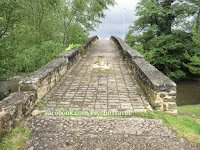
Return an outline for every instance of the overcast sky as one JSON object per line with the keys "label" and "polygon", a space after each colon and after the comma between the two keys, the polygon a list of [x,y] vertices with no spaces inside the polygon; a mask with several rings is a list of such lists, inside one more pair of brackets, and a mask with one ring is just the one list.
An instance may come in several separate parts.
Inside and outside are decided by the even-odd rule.
{"label": "overcast sky", "polygon": [[136,4],[141,0],[116,0],[116,4],[117,3],[114,7],[110,7],[110,10],[105,10],[106,18],[101,20],[103,22],[96,30],[96,31],[90,33],[90,35],[96,35],[101,39],[109,39],[111,35],[115,35],[119,37],[124,38],[129,29],[129,27],[136,18],[135,14]]}

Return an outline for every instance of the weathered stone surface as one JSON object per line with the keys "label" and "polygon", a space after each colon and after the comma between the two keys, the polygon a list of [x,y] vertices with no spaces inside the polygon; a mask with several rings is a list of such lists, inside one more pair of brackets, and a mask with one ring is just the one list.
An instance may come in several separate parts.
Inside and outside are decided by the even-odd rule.
{"label": "weathered stone surface", "polygon": [[[31,75],[20,82],[20,86],[19,90],[22,92],[17,92],[12,94],[0,102],[0,132],[5,133],[9,131],[14,126],[23,120],[25,116],[29,115],[35,106],[37,102],[36,100],[42,99],[43,96],[47,94],[62,77],[64,75],[74,62],[76,60],[82,55],[80,54],[82,49],[86,52],[98,38],[96,37],[98,36],[94,36],[90,38],[89,38],[87,42],[85,42],[83,46],[79,48],[75,48],[65,52],[61,54],[55,59],[31,74]],[[43,114],[44,112],[39,112],[34,111],[32,115],[38,115],[41,113]]]}
{"label": "weathered stone surface", "polygon": [[[49,92],[41,101],[49,100],[45,106],[44,104],[44,110],[48,111],[55,110],[72,110],[93,111],[97,112],[101,111],[116,112],[146,112],[145,108],[149,105],[144,105],[144,102],[140,95],[138,94],[139,86],[135,83],[136,81],[132,75],[130,70],[126,67],[126,64],[123,60],[119,53],[118,49],[113,46],[114,43],[110,40],[98,40],[95,45],[95,46],[91,48],[83,58],[78,60],[72,67],[63,77]],[[104,57],[105,65],[110,67],[108,69],[98,65],[98,59],[99,55]]]}
{"label": "weathered stone surface", "polygon": [[81,44],[84,46],[73,48],[70,50],[64,52],[58,55],[57,58],[65,58],[69,61],[71,60],[72,62],[72,57],[74,58],[78,56],[81,50],[85,51],[83,52],[85,53],[93,44],[98,38],[97,36],[93,36],[89,38],[88,41],[87,41]]}
{"label": "weathered stone surface", "polygon": [[176,84],[153,66],[146,61],[145,61],[141,55],[141,54],[136,53],[121,39],[115,36],[110,37],[116,44],[118,48],[121,52],[123,56],[128,62],[129,66],[138,82],[140,83],[140,85],[149,99],[150,102],[152,106],[156,109],[167,112],[168,113],[176,114],[177,112],[176,106],[175,108],[176,103],[173,104],[173,106],[166,103],[175,102],[176,96]]}
{"label": "weathered stone surface", "polygon": [[31,114],[33,116],[37,116],[46,114],[45,113],[45,111],[41,110],[34,110]]}
{"label": "weathered stone surface", "polygon": [[36,91],[38,99],[41,99],[55,84],[59,81],[62,76],[67,70],[67,63],[65,59],[55,59],[41,68],[34,72],[33,73],[33,74],[23,80],[19,83],[20,85],[20,91]]}
{"label": "weathered stone surface", "polygon": [[[22,121],[27,116],[28,116],[35,106],[36,102],[36,93],[34,92],[15,92],[17,93],[12,93],[12,94],[1,101],[0,102],[0,127],[1,131],[3,134],[0,134],[1,135],[2,135],[5,133],[10,131],[14,126]],[[1,136],[0,137],[1,139]]]}
{"label": "weathered stone surface", "polygon": [[150,119],[134,117],[126,118],[88,117],[32,117],[28,118],[28,122],[31,124],[31,128],[32,132],[29,140],[27,143],[27,149],[32,148],[36,150],[41,148],[44,149],[50,149],[56,150],[65,149],[80,150],[84,149],[87,150],[100,149],[111,150],[115,149],[120,150],[179,150],[198,150],[200,147],[193,144],[182,138],[180,139],[176,138],[176,134],[172,130],[167,127],[163,125],[163,121],[161,120]]}
{"label": "weathered stone surface", "polygon": [[111,39],[116,43],[118,48],[124,56],[125,58],[127,57],[135,59],[140,58],[144,58],[144,56],[139,53],[135,50],[134,50],[126,43],[120,38],[115,36],[112,36]]}
{"label": "weathered stone surface", "polygon": [[36,91],[38,100],[39,99],[42,99],[43,96],[47,94],[52,87],[58,82],[65,73],[72,65],[81,55],[80,53],[82,48],[85,52],[86,51],[90,48],[97,38],[97,36],[92,36],[94,37],[90,37],[87,42],[83,43],[85,45],[83,46],[78,48],[74,48],[68,51],[66,51],[57,56],[57,58],[31,74],[31,75],[20,82],[20,86],[19,90],[22,91]]}

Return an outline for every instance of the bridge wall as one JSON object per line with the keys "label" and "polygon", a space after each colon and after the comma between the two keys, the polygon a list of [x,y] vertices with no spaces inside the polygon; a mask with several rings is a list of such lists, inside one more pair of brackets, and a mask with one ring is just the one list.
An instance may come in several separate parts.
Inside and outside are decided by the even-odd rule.
{"label": "bridge wall", "polygon": [[58,55],[57,58],[47,64],[31,74],[31,75],[26,78],[19,83],[19,92],[12,93],[12,94],[1,101],[0,102],[0,140],[4,133],[8,132],[17,124],[23,121],[26,116],[30,114],[30,113],[34,108],[37,103],[38,100],[42,99],[43,96],[47,94],[52,87],[57,83],[66,72],[66,71],[70,69],[74,62],[87,52],[88,50],[98,38],[97,36],[93,36],[88,39],[88,41],[83,43],[83,46],[71,49],[72,50],[66,51]]}
{"label": "bridge wall", "polygon": [[142,88],[144,92],[148,98],[150,102],[150,103],[155,109],[166,112],[166,113],[175,114],[177,113],[176,96],[176,84],[170,79],[169,78],[146,61],[142,55],[128,46],[123,40],[118,37],[114,36],[111,36],[111,40],[115,43],[122,54],[124,58],[127,62],[134,75],[134,76]]}

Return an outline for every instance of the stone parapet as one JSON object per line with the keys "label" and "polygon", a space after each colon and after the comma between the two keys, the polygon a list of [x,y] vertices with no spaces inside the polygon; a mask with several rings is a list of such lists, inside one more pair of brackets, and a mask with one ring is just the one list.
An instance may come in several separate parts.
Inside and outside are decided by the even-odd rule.
{"label": "stone parapet", "polygon": [[81,56],[86,53],[86,52],[98,38],[97,36],[93,36],[88,39],[88,41],[83,43],[83,46],[79,47],[73,48],[58,55],[56,59],[47,64],[41,68],[34,72],[28,77],[23,80],[19,83],[19,90],[22,91],[36,91],[38,100],[39,99],[42,99],[44,95],[46,95],[51,88],[56,84],[65,73],[68,69],[69,70],[76,60]]}
{"label": "stone parapet", "polygon": [[124,59],[127,60],[128,64],[134,75],[134,76],[142,88],[152,106],[156,109],[162,111],[167,112],[165,113],[175,114],[177,113],[176,96],[176,84],[170,79],[165,75],[149,63],[147,62],[141,54],[136,51],[131,49],[123,40],[118,37],[114,36],[111,36],[111,40],[115,43],[122,54]]}
{"label": "stone parapet", "polygon": [[14,126],[23,121],[25,117],[29,115],[32,111],[37,103],[38,100],[42,99],[44,95],[46,95],[49,91],[62,77],[66,72],[74,63],[77,59],[84,55],[87,51],[98,38],[97,36],[93,36],[88,39],[88,41],[83,43],[83,46],[71,49],[72,50],[66,51],[57,56],[57,58],[47,64],[34,72],[26,78],[19,83],[19,92],[12,93],[12,94],[1,101],[0,102],[0,140],[3,135],[4,134],[10,131]]}
{"label": "stone parapet", "polygon": [[1,101],[0,102],[0,140],[4,134],[8,132],[17,124],[24,120],[25,117],[29,115],[34,108],[36,103],[36,93],[34,92],[17,92],[13,93]]}

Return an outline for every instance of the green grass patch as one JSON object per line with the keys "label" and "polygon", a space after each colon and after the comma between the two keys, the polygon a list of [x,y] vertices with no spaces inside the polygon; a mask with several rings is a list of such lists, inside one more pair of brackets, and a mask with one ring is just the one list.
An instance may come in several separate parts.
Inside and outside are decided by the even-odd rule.
{"label": "green grass patch", "polygon": [[43,109],[50,99],[51,98],[46,98],[48,99],[40,100],[39,100],[36,106],[41,110]]}
{"label": "green grass patch", "polygon": [[157,115],[151,112],[152,111],[148,111],[145,113],[146,112],[133,113],[132,115],[134,116],[146,118],[154,119],[158,119]]}
{"label": "green grass patch", "polygon": [[158,118],[161,118],[164,122],[167,125],[173,129],[176,130],[178,138],[179,137],[185,137],[190,141],[194,142],[198,144],[200,144],[200,119],[197,119],[186,116],[177,115],[173,115],[165,114],[164,112],[154,111]]}
{"label": "green grass patch", "polygon": [[64,50],[68,51],[66,50],[70,50],[75,47],[79,47],[83,45],[80,44],[71,44]]}
{"label": "green grass patch", "polygon": [[196,105],[192,105],[178,106],[178,112],[182,113],[191,114],[200,115],[200,104]]}
{"label": "green grass patch", "polygon": [[31,130],[27,127],[29,126],[24,126],[26,127],[17,127],[13,129],[12,130],[10,133],[8,133],[3,137],[1,142],[0,143],[0,149],[3,150],[11,150],[26,149],[25,141],[27,141],[31,132]]}
{"label": "green grass patch", "polygon": [[[134,116],[147,118],[154,119],[161,119],[164,121],[165,125],[171,128],[177,132],[177,137],[184,137],[188,139],[188,140],[197,144],[200,144],[200,119],[196,119],[188,116],[177,115],[173,115],[165,114],[164,112],[156,111],[156,110],[153,112],[148,111],[145,113],[133,113],[132,115]],[[192,107],[187,107],[190,108],[192,109]]]}
{"label": "green grass patch", "polygon": [[105,69],[106,72],[108,72],[112,71],[112,69]]}

